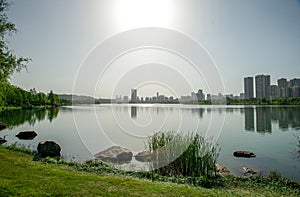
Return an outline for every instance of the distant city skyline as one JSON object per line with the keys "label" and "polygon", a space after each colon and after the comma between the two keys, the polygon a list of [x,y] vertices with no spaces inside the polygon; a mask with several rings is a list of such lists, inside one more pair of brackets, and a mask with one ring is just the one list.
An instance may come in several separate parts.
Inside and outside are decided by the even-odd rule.
{"label": "distant city skyline", "polygon": [[[271,76],[266,74],[259,74],[255,76],[255,82],[252,76],[246,77],[243,78],[244,91],[243,91],[238,94],[228,93],[224,94],[220,93],[214,95],[209,92],[205,92],[200,87],[197,92],[191,92],[190,94],[178,95],[175,98],[173,94],[167,95],[161,94],[160,92],[153,90],[152,96],[142,95],[144,94],[138,94],[138,89],[131,89],[131,96],[119,94],[115,95],[116,100],[123,101],[139,102],[142,101],[138,99],[155,98],[154,102],[159,101],[160,96],[162,98],[161,102],[165,97],[167,98],[172,97],[172,99],[178,99],[182,101],[196,100],[201,101],[199,100],[222,99],[227,97],[231,98],[246,99],[259,98],[257,99],[268,98],[281,98],[296,97],[300,97],[300,78],[295,78],[288,80],[282,77],[280,79],[276,79],[277,84],[270,84]],[[156,92],[156,95],[153,93]],[[113,97],[110,99],[114,99]]]}
{"label": "distant city skyline", "polygon": [[270,83],[271,79],[271,75],[260,74],[255,76],[255,97],[253,93],[254,89],[253,83],[254,85],[253,78],[254,77],[244,77],[244,98],[247,99],[257,98],[258,99],[267,98],[265,99],[283,98],[287,98],[291,97],[295,98],[300,97],[300,78],[294,78],[289,80],[289,81],[285,78],[283,78],[277,79],[277,83],[273,84]]}
{"label": "distant city skyline", "polygon": [[[29,0],[25,1],[14,1],[8,12],[9,19],[17,25],[18,33],[8,38],[9,46],[18,55],[33,58],[28,67],[28,72],[24,71],[11,77],[11,82],[16,85],[28,90],[32,88],[45,92],[52,90],[57,93],[73,93],[74,82],[77,76],[79,68],[89,53],[103,41],[119,33],[134,29],[148,27],[158,27],[178,31],[201,44],[208,52],[216,64],[225,86],[225,94],[232,94],[237,95],[244,91],[242,79],[247,76],[254,76],[262,73],[266,73],[272,76],[270,83],[276,84],[275,80],[284,77],[290,79],[299,77],[300,73],[299,59],[300,43],[300,2],[296,0],[287,1],[283,0],[224,1],[174,0],[107,0],[71,1],[44,1]],[[177,95],[186,95],[201,88],[205,93],[218,94],[219,90],[210,89],[205,86],[205,80],[201,79],[193,80],[189,89],[182,85],[182,80],[176,80],[173,88],[178,88]],[[168,62],[172,65],[178,64],[183,66],[175,69],[173,74],[177,74],[189,79],[193,71],[188,69],[188,63],[177,59],[173,56],[159,53],[174,62]],[[113,97],[110,89],[103,88],[94,94],[89,91],[87,84],[89,77],[80,82],[84,88],[75,94],[106,97]],[[162,69],[158,71],[153,70],[143,74],[155,76],[164,74],[165,78],[172,78],[172,71],[166,72]],[[135,86],[125,81],[122,95]],[[159,92],[166,95],[170,93],[173,89],[160,88]],[[150,95],[156,88],[143,89],[144,94]],[[125,62],[119,66],[130,68],[129,62]],[[111,74],[107,77],[113,80],[115,75]],[[134,54],[143,59],[143,55]]]}

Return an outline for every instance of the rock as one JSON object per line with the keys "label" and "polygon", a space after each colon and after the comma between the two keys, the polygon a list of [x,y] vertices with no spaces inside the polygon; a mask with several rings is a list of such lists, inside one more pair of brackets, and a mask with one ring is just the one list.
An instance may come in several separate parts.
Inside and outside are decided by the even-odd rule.
{"label": "rock", "polygon": [[7,127],[7,125],[3,123],[0,122],[0,131],[6,129]]}
{"label": "rock", "polygon": [[36,131],[23,131],[25,132],[20,132],[15,136],[18,137],[20,139],[30,139],[30,140],[35,138],[37,135],[38,134],[34,132]]}
{"label": "rock", "polygon": [[247,167],[245,166],[242,167],[242,168],[245,172],[245,174],[256,174],[259,172],[255,170]]}
{"label": "rock", "polygon": [[123,163],[131,161],[132,159],[133,154],[129,149],[123,148],[119,146],[113,146],[109,148],[96,154],[95,155],[96,158],[101,160],[103,161],[117,163]]}
{"label": "rock", "polygon": [[144,162],[148,162],[153,160],[154,154],[148,151],[141,151],[143,152],[139,152],[136,156],[135,154],[135,158],[137,161]]}
{"label": "rock", "polygon": [[8,141],[2,138],[0,138],[0,144],[2,144],[6,142]]}
{"label": "rock", "polygon": [[248,158],[252,157],[256,157],[256,156],[253,152],[247,151],[236,151],[232,154],[236,157],[244,157]]}
{"label": "rock", "polygon": [[49,156],[50,157],[60,157],[61,154],[60,153],[61,149],[59,145],[53,141],[43,141],[39,143],[37,149],[38,151],[38,155],[44,158]]}
{"label": "rock", "polygon": [[216,164],[217,172],[219,174],[222,176],[224,176],[228,174],[230,174],[230,172],[228,168],[219,164]]}

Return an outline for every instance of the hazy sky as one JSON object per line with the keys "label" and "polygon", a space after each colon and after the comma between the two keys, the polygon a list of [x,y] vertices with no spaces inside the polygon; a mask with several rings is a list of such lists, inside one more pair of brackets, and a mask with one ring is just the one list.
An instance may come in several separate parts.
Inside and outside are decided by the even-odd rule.
{"label": "hazy sky", "polygon": [[[275,83],[278,78],[282,77],[289,78],[300,77],[300,2],[295,0],[195,0],[64,0],[42,1],[38,0],[15,0],[9,11],[9,18],[17,25],[18,33],[9,39],[9,44],[16,54],[32,58],[27,73],[15,74],[12,78],[13,83],[26,89],[34,88],[38,90],[48,92],[50,89],[58,93],[72,93],[75,79],[81,66],[89,59],[89,55],[104,41],[117,34],[133,29],[147,27],[159,27],[174,30],[191,38],[197,42],[206,49],[218,67],[221,76],[227,93],[238,94],[243,91],[243,77],[262,73],[271,75],[271,82]],[[162,93],[168,94],[175,89],[178,95],[189,94],[191,90],[204,89],[205,93],[217,93],[219,89],[209,88],[205,80],[206,75],[193,80],[193,75],[188,62],[182,62],[179,66],[171,67],[182,60],[175,61],[177,57],[161,52],[153,56],[153,51],[141,50],[147,58],[152,53],[153,61],[146,61],[141,54],[127,53],[132,59],[127,61],[125,56],[112,65],[111,73],[101,78],[100,73],[97,73],[97,83],[93,83],[91,89],[83,87],[89,87],[92,80],[83,77],[79,83],[81,87],[76,93],[107,97],[117,94],[130,94],[130,87],[134,85],[138,87],[145,83],[143,94],[147,95],[156,94],[156,88]],[[106,83],[115,79],[115,83],[121,85],[113,90],[107,84],[101,85],[101,80],[107,77]],[[131,82],[135,77],[134,70],[141,78],[136,84]],[[177,80],[171,85],[166,83],[172,83],[172,74],[179,75]],[[134,57],[139,58],[138,65],[132,66],[134,61]],[[151,79],[156,82],[154,86],[148,86]],[[121,75],[118,66],[126,68]],[[160,66],[163,57],[170,57]],[[162,86],[158,88],[159,84],[167,84],[167,88]],[[166,82],[159,80],[171,78]],[[165,73],[159,79],[159,73]],[[140,69],[135,66],[143,65]],[[94,70],[89,70],[92,75]],[[171,71],[165,71],[166,67]],[[184,79],[190,79],[191,83]],[[186,84],[191,88],[185,88]],[[106,52],[110,52],[108,47]]]}

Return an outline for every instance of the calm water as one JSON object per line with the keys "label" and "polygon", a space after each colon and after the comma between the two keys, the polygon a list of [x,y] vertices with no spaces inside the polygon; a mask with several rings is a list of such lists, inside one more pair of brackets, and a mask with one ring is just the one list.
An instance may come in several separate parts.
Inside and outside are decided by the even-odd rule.
{"label": "calm water", "polygon": [[[93,158],[94,154],[113,145],[119,145],[130,149],[135,153],[144,150],[147,137],[158,131],[195,132],[201,133],[208,138],[217,142],[221,149],[218,162],[226,166],[235,174],[242,174],[242,166],[247,166],[267,173],[271,170],[279,171],[282,175],[300,181],[300,107],[292,106],[205,106],[183,105],[136,105],[93,105],[66,107],[53,110],[25,110],[5,112],[0,113],[0,122],[4,122],[11,127],[0,132],[0,136],[8,140],[7,144],[18,143],[35,150],[39,142],[45,140],[53,140],[60,144],[64,158],[68,160],[75,160],[81,162]],[[39,135],[32,140],[20,140],[15,136],[19,131],[34,130]],[[258,156],[255,158],[236,158],[231,154],[236,150],[251,150]],[[145,164],[133,160],[127,167],[137,169],[145,169]]]}

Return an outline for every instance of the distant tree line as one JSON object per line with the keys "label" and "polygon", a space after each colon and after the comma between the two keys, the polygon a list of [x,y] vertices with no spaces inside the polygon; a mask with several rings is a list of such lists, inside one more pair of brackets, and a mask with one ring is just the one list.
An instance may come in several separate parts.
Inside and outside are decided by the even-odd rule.
{"label": "distant tree line", "polygon": [[229,105],[300,105],[300,97],[296,98],[279,98],[269,99],[265,98],[259,99],[254,98],[252,99],[232,99],[227,97],[226,100],[226,104]]}
{"label": "distant tree line", "polygon": [[56,106],[60,105],[60,101],[57,95],[52,92],[54,91],[51,91],[47,94],[46,94],[42,92],[37,92],[34,88],[29,91],[24,90],[9,83],[2,82],[0,88],[0,106],[20,106],[26,108],[31,108],[35,106],[42,106],[47,105]]}

